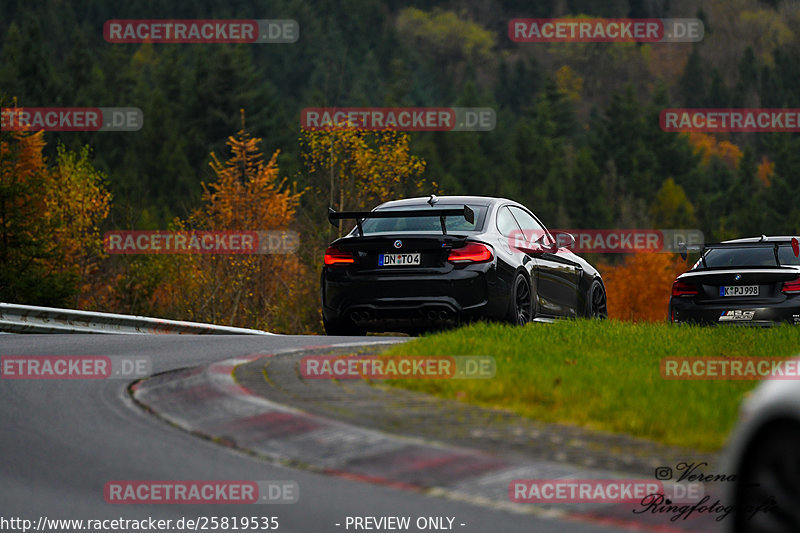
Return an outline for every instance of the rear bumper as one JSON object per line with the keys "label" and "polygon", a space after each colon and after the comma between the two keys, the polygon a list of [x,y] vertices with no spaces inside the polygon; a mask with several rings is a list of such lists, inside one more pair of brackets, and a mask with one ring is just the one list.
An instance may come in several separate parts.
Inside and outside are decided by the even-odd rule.
{"label": "rear bumper", "polygon": [[795,298],[790,298],[783,302],[766,306],[759,304],[754,305],[745,303],[701,305],[696,304],[689,298],[678,298],[674,297],[670,299],[668,319],[674,323],[724,324],[767,327],[783,323],[800,324],[800,302]]}
{"label": "rear bumper", "polygon": [[395,328],[406,329],[456,325],[462,320],[492,315],[488,277],[494,272],[490,264],[481,264],[453,270],[446,274],[392,276],[370,275],[351,276],[342,268],[323,268],[321,283],[323,316],[329,321],[348,321],[372,331],[386,330]]}

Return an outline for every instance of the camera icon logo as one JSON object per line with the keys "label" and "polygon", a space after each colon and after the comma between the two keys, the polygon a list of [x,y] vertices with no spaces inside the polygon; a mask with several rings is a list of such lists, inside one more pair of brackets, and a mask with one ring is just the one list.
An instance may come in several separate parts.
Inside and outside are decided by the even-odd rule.
{"label": "camera icon logo", "polygon": [[661,481],[671,480],[673,475],[672,469],[669,467],[657,467],[655,470],[655,479]]}

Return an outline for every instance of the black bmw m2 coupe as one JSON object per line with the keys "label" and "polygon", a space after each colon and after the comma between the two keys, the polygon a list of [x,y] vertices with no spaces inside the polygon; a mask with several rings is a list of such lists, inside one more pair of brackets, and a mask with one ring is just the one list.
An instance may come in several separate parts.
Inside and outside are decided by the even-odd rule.
{"label": "black bmw m2 coupe", "polygon": [[603,318],[607,317],[605,288],[600,273],[585,260],[563,247],[564,234],[557,241],[530,210],[516,202],[501,198],[465,196],[433,196],[385,202],[369,212],[337,212],[329,209],[329,220],[336,226],[343,220],[355,220],[356,224],[349,234],[332,242],[325,252],[321,283],[323,321],[327,333],[333,335],[362,335],[369,331],[417,332],[454,326],[464,321],[480,319],[501,320],[516,324],[560,318],[589,317]]}

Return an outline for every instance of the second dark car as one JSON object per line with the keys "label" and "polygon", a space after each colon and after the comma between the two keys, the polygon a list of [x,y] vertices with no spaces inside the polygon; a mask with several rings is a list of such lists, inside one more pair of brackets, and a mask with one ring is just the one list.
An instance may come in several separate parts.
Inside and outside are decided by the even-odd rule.
{"label": "second dark car", "polygon": [[677,277],[673,284],[669,308],[669,320],[674,323],[689,322],[708,324],[730,324],[760,326],[768,326],[778,323],[800,324],[800,248],[796,237],[787,236],[763,237],[746,238],[705,245],[701,257],[691,269]]}
{"label": "second dark car", "polygon": [[368,331],[398,331],[415,332],[455,325],[465,320],[492,319],[521,324],[534,320],[581,317],[606,318],[606,292],[600,273],[586,261],[565,248],[559,248],[556,240],[529,209],[508,199],[470,196],[432,197],[389,201],[369,212],[329,213],[329,219],[336,224],[345,219],[356,220],[356,226],[349,234],[331,243],[325,253],[321,284],[323,320],[327,334],[363,334]]}

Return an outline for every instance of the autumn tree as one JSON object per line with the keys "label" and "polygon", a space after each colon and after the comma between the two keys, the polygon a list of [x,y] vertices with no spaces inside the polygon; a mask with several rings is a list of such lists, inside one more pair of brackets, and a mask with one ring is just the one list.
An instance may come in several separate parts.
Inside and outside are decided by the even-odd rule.
{"label": "autumn tree", "polygon": [[438,65],[453,65],[446,70],[449,77],[463,81],[467,65],[480,68],[494,64],[497,55],[492,51],[495,45],[495,34],[481,25],[468,19],[465,15],[439,9],[426,12],[413,7],[403,9],[398,13],[395,24],[398,35],[413,48],[417,49],[422,57],[428,58]]}
{"label": "autumn tree", "polygon": [[41,154],[45,144],[42,132],[31,134],[0,132],[0,301],[40,305],[63,305],[74,293],[74,277],[54,274],[50,265],[58,258],[57,251],[47,237],[48,229],[44,219],[39,215],[44,211],[47,169]]}
{"label": "autumn tree", "polygon": [[[338,210],[359,210],[370,209],[379,203],[407,195],[422,194],[425,184],[421,177],[426,162],[411,154],[409,148],[409,134],[402,132],[386,130],[374,131],[345,127],[320,130],[304,130],[300,142],[304,149],[303,156],[307,171],[315,178],[317,193],[320,198],[329,198],[329,205]],[[437,186],[432,182],[431,187],[435,190]]]}
{"label": "autumn tree", "polygon": [[49,167],[43,153],[46,144],[43,132],[1,131],[0,136],[0,301],[50,306],[79,306],[78,296],[82,288],[90,283],[103,249],[99,226],[108,214],[111,197],[105,187],[105,175],[93,168],[88,147],[72,153],[59,144],[55,164]]}
{"label": "autumn tree", "polygon": [[[46,212],[53,224],[53,240],[63,254],[62,263],[56,267],[63,272],[68,271],[77,273],[80,284],[79,290],[81,295],[93,292],[98,282],[96,277],[103,254],[100,224],[107,218],[111,205],[112,196],[106,189],[106,176],[94,168],[91,162],[89,146],[85,146],[78,152],[68,151],[62,144],[57,147],[57,157],[54,167],[50,170],[52,189],[45,199]],[[77,302],[77,307],[83,307],[87,302],[82,296]]]}
{"label": "autumn tree", "polygon": [[716,158],[723,162],[726,166],[732,170],[738,168],[739,162],[743,155],[741,149],[735,144],[729,141],[724,140],[720,141],[711,134],[694,132],[686,134],[695,154],[701,155],[701,160],[703,165],[708,166],[712,158]]}
{"label": "autumn tree", "polygon": [[650,213],[654,227],[661,228],[689,228],[696,223],[694,207],[689,200],[682,186],[676,184],[673,178],[668,178],[662,183],[650,208]]}
{"label": "autumn tree", "polygon": [[[161,313],[197,321],[276,331],[309,331],[316,321],[318,302],[306,269],[295,253],[251,254],[189,254],[157,257],[150,267],[161,269],[168,277],[152,292],[153,308]],[[192,212],[187,220],[175,220],[175,228],[179,230],[202,230],[273,231],[288,230],[293,226],[296,209],[302,193],[292,189],[285,179],[280,178],[277,163],[278,151],[266,162],[259,148],[260,139],[246,132],[242,118],[242,129],[227,141],[231,156],[225,161],[212,152],[210,165],[216,177],[215,181],[203,185],[202,206]]]}

